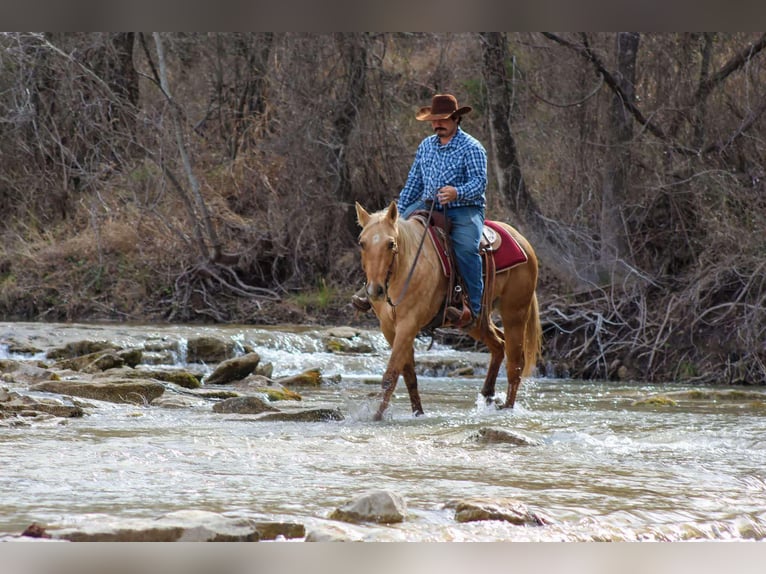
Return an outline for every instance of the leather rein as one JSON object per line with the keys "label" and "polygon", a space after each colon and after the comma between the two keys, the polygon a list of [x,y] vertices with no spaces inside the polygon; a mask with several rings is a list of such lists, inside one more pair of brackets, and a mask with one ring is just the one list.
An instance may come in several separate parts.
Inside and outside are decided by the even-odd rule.
{"label": "leather rein", "polygon": [[403,299],[406,294],[425,241],[425,239],[429,232],[428,228],[436,201],[431,201],[427,219],[426,218],[425,227],[416,254],[407,276],[402,290],[396,302],[392,301],[388,292],[390,278],[392,274],[395,258],[398,253],[398,244],[395,248],[391,262],[388,269],[385,284],[386,301],[392,308],[394,312]]}

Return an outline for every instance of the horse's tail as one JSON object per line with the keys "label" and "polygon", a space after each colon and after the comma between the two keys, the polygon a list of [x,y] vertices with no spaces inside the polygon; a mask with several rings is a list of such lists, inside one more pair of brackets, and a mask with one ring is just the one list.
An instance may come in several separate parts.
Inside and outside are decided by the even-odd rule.
{"label": "horse's tail", "polygon": [[536,292],[533,295],[530,312],[525,326],[524,363],[524,368],[521,376],[529,376],[537,365],[538,358],[541,356],[542,340],[542,331],[539,312],[538,302]]}

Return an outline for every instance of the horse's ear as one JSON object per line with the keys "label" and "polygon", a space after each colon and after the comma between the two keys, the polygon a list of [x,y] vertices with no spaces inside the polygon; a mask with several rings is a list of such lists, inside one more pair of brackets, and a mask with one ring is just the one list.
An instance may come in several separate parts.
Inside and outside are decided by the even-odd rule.
{"label": "horse's ear", "polygon": [[398,212],[397,205],[396,201],[392,200],[388,208],[387,212],[387,216],[393,224],[397,220],[398,216]]}
{"label": "horse's ear", "polygon": [[357,217],[357,221],[360,226],[364,228],[368,222],[370,218],[370,214],[357,202],[355,202],[355,205]]}

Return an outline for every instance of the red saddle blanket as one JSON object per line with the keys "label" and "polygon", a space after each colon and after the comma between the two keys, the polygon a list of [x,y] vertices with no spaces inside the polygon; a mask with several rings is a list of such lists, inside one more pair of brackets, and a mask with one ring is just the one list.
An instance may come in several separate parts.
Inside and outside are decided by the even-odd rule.
{"label": "red saddle blanket", "polygon": [[[495,263],[496,272],[506,270],[528,261],[528,256],[513,236],[496,221],[485,220],[481,247],[493,255]],[[447,256],[441,236],[442,229],[430,224],[429,234],[440,258],[443,271],[448,278],[451,274],[450,258]]]}
{"label": "red saddle blanket", "polygon": [[495,261],[496,271],[500,271],[511,268],[528,261],[528,256],[519,244],[517,240],[503,227],[497,221],[485,220],[485,237],[487,227],[499,234],[501,239],[499,247],[492,252]]}

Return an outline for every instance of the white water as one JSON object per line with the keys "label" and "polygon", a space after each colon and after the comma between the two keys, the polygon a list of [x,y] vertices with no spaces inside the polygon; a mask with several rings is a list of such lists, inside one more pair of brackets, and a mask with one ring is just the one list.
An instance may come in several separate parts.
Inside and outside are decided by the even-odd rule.
{"label": "white water", "polygon": [[[326,518],[335,508],[369,489],[388,489],[401,495],[407,503],[409,517],[400,525],[358,527],[365,540],[450,541],[509,541],[764,539],[766,531],[766,407],[752,401],[680,401],[676,407],[633,406],[634,400],[656,393],[684,389],[680,386],[537,379],[524,381],[515,410],[498,411],[477,400],[482,377],[418,377],[426,416],[411,417],[406,390],[401,382],[384,422],[371,422],[376,384],[387,359],[386,345],[378,333],[366,334],[379,351],[368,355],[338,355],[324,352],[319,331],[236,327],[80,326],[32,324],[1,324],[0,340],[23,340],[45,348],[78,339],[107,339],[129,347],[162,337],[183,340],[198,334],[230,337],[252,347],[275,366],[275,377],[319,366],[324,376],[341,375],[341,382],[316,389],[299,389],[307,406],[338,406],[346,417],[345,421],[318,423],[255,422],[253,417],[212,413],[211,404],[180,410],[101,403],[82,418],[24,428],[0,428],[0,533],[18,533],[34,521],[51,529],[80,525],[106,517],[155,517],[170,511],[192,508],[254,518],[298,522],[310,528],[332,523]],[[549,527],[520,527],[497,521],[458,524],[445,504],[451,500],[477,496],[517,499],[554,520]],[[501,427],[540,441],[540,447],[477,443],[471,435],[484,426]],[[438,348],[426,351],[428,341],[421,341],[418,356],[424,359],[457,358],[481,365],[483,355]]]}

